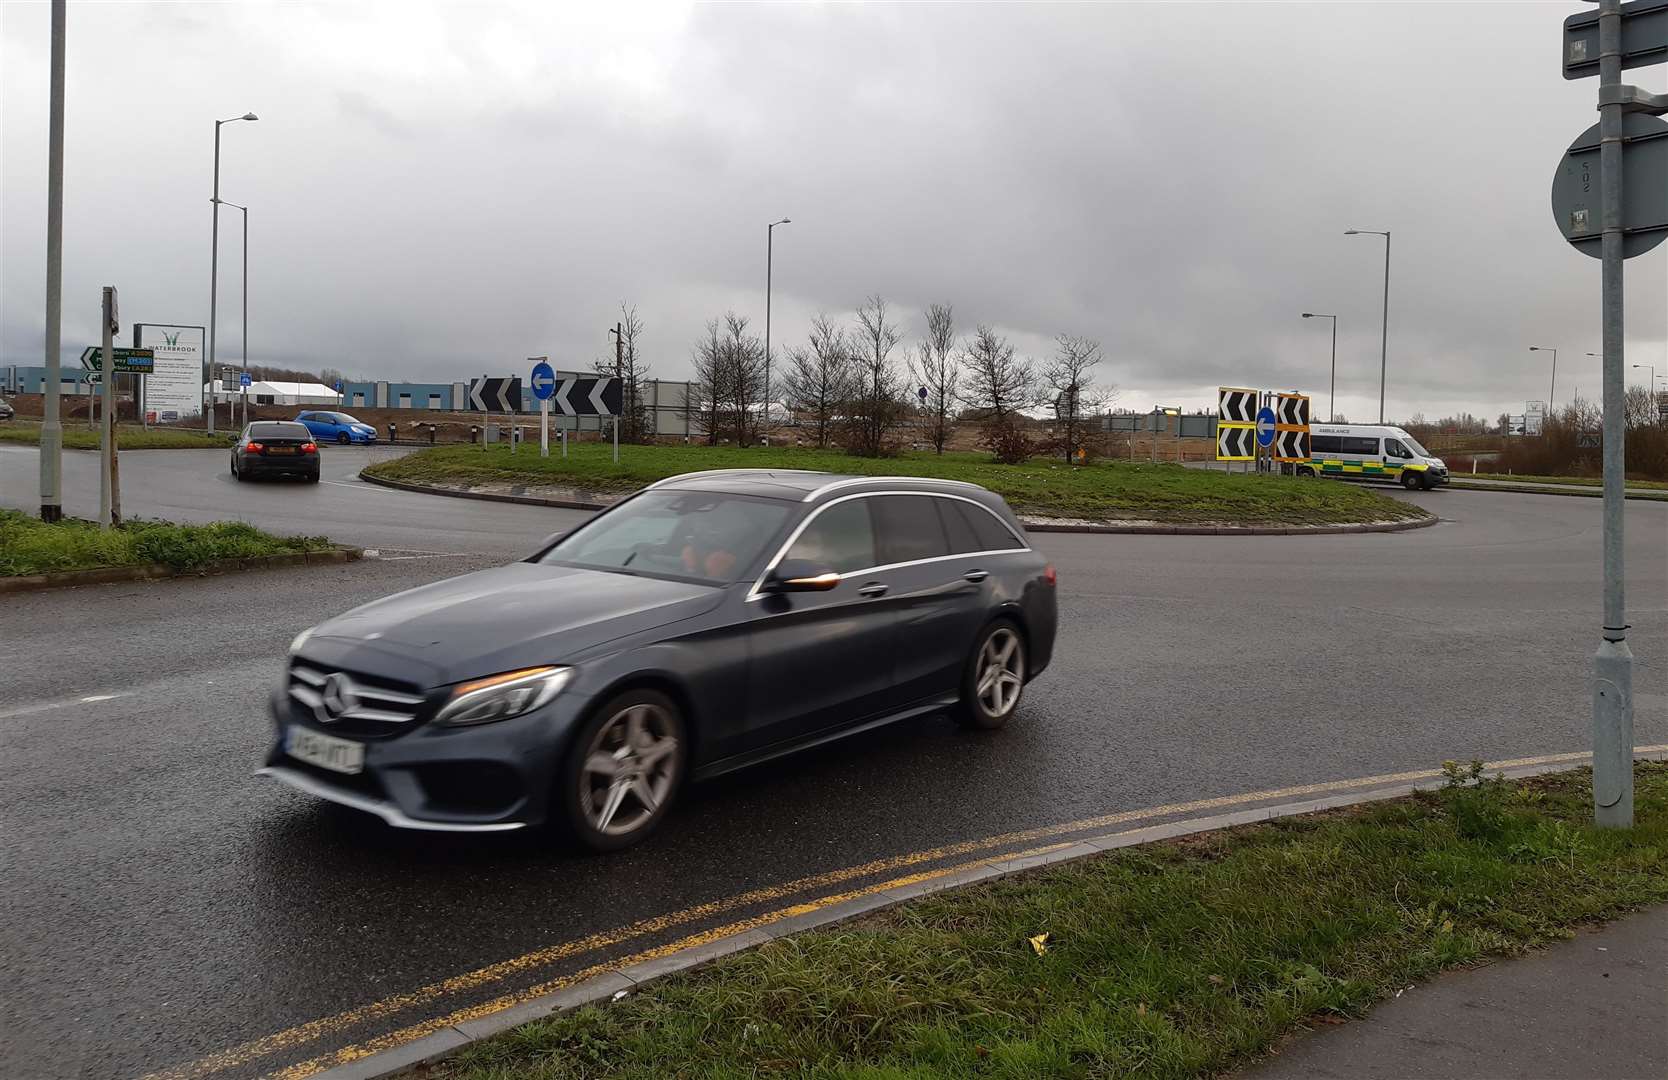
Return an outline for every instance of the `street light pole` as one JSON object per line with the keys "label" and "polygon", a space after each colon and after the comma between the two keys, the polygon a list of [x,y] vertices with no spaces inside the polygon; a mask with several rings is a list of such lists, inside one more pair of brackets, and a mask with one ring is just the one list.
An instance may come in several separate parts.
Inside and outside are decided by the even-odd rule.
{"label": "street light pole", "polygon": [[1556,374],[1557,348],[1553,347],[1541,347],[1531,346],[1528,351],[1549,351],[1552,355],[1551,377],[1549,387],[1549,396],[1547,404],[1547,415],[1549,419],[1553,413],[1554,403]]}
{"label": "street light pole", "polygon": [[60,421],[62,236],[62,199],[66,10],[66,0],[53,0],[51,7],[50,73],[49,78],[49,146],[46,236],[47,240],[45,296],[43,419],[39,452],[40,520],[50,523],[62,520],[61,468],[62,462],[62,426]]}
{"label": "street light pole", "polygon": [[[243,258],[242,275],[242,343],[241,354],[243,371],[248,371],[247,335],[248,287],[248,207],[222,200],[223,205],[242,211],[242,254]],[[248,390],[239,388],[243,399],[243,424],[248,424]]]}
{"label": "street light pole", "polygon": [[764,414],[764,426],[768,429],[770,408],[771,331],[771,290],[773,255],[773,229],[779,225],[791,223],[791,219],[785,217],[778,221],[770,223],[767,227],[767,280],[765,338]]}
{"label": "street light pole", "polygon": [[220,129],[223,124],[238,121],[254,121],[259,118],[251,111],[242,116],[215,121],[214,140],[211,251],[211,306],[209,324],[208,382],[209,404],[207,420],[207,432],[212,435],[215,429],[215,403],[214,380],[216,373],[216,340],[218,233],[220,141]]}
{"label": "street light pole", "polygon": [[1337,318],[1336,314],[1312,313],[1302,313],[1303,319],[1318,318],[1327,318],[1331,320],[1332,338],[1330,377],[1328,422],[1331,422],[1336,413],[1335,408],[1336,335],[1337,325]]}
{"label": "street light pole", "polygon": [[1345,235],[1353,235],[1366,234],[1383,236],[1385,240],[1385,257],[1381,337],[1381,387],[1379,417],[1379,424],[1384,424],[1385,404],[1385,390],[1387,363],[1388,288],[1390,265],[1390,247],[1391,235],[1390,231],[1346,229]]}

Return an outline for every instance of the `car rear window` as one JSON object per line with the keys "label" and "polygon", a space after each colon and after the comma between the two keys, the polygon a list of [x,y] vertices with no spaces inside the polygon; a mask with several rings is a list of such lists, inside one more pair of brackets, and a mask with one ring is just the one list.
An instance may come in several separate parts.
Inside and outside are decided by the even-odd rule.
{"label": "car rear window", "polygon": [[295,438],[304,440],[312,438],[308,430],[303,424],[289,422],[252,423],[249,430],[250,438],[259,439]]}
{"label": "car rear window", "polygon": [[1026,545],[1016,536],[1011,528],[997,517],[994,512],[982,506],[955,499],[956,504],[964,514],[979,538],[980,550],[992,551],[1013,550],[1023,550]]}

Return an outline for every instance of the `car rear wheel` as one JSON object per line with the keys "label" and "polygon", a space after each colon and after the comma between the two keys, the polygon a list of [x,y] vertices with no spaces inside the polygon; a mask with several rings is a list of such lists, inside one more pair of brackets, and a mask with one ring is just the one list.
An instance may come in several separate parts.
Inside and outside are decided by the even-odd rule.
{"label": "car rear wheel", "polygon": [[237,482],[241,482],[245,479],[238,468],[235,456],[232,460],[230,468],[231,474]]}
{"label": "car rear wheel", "polygon": [[320,474],[317,470],[306,475],[307,482],[312,483],[318,483],[320,479]]}
{"label": "car rear wheel", "polygon": [[980,729],[995,729],[1004,725],[1017,709],[1026,679],[1027,659],[1024,641],[1017,627],[1009,621],[999,621],[986,628],[980,636],[968,661],[964,678],[958,720],[964,726]]}
{"label": "car rear wheel", "polygon": [[687,742],[681,713],[672,699],[654,690],[641,689],[624,693],[604,704],[580,730],[566,762],[556,794],[571,833],[584,847],[601,852],[619,850],[641,841],[664,819],[681,786],[687,762]]}

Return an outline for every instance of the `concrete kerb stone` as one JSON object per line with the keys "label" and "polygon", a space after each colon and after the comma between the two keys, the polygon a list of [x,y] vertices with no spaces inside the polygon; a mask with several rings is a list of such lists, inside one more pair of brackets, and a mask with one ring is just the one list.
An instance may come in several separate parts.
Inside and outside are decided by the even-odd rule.
{"label": "concrete kerb stone", "polygon": [[216,560],[196,567],[179,569],[162,564],[152,563],[0,578],[0,594],[34,591],[52,588],[135,582],[180,577],[206,576],[300,565],[339,564],[362,558],[362,549],[339,547],[325,550]]}
{"label": "concrete kerb stone", "polygon": [[[1026,531],[1037,533],[1090,533],[1156,535],[1264,536],[1283,535],[1328,535],[1362,533],[1392,533],[1433,526],[1440,520],[1435,514],[1428,514],[1424,517],[1398,521],[1309,526],[1166,525],[1160,524],[1086,524],[1039,521],[1022,518]],[[566,509],[589,510],[606,510],[613,503],[591,500],[554,498],[433,486],[385,479],[361,470],[359,480],[375,485],[420,494]]]}
{"label": "concrete kerb stone", "polygon": [[[939,891],[1002,878],[1027,870],[1074,861],[1113,850],[1261,822],[1393,799],[1418,791],[1439,789],[1446,781],[1436,778],[1383,785],[1321,798],[1275,804],[1077,839],[1058,849],[1010,859],[989,861],[949,874],[850,899],[656,959],[605,972],[579,984],[446,1030],[463,1039],[460,1043],[444,1037],[417,1055],[411,1051],[442,1033],[317,1074],[314,1080],[364,1080],[395,1076],[415,1066],[447,1056],[461,1046],[539,1018],[600,1001],[668,975],[686,971],[735,952],[884,909]],[[1586,767],[1586,759],[1500,769],[1498,775],[1516,779]],[[1641,760],[1668,760],[1668,752],[1635,754]]]}

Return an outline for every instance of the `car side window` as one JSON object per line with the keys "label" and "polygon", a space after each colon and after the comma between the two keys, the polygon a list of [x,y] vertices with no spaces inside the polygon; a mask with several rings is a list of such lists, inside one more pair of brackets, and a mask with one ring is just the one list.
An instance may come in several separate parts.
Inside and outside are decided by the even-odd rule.
{"label": "car side window", "polygon": [[888,495],[872,497],[878,532],[879,558],[882,566],[950,555],[949,544],[933,499],[923,495]]}
{"label": "car side window", "polygon": [[1319,454],[1340,452],[1341,439],[1337,436],[1321,435],[1312,435],[1311,440],[1311,449],[1313,453]]}
{"label": "car side window", "polygon": [[1375,456],[1379,454],[1379,440],[1374,437],[1354,437],[1346,436],[1341,439],[1341,452],[1354,455]]}
{"label": "car side window", "polygon": [[952,554],[961,554],[986,550],[965,512],[966,507],[957,500],[937,498],[933,500],[939,511]]}
{"label": "car side window", "polygon": [[1023,550],[1025,545],[1016,537],[1011,529],[990,511],[980,506],[958,501],[958,505],[979,537],[980,550],[996,551],[1003,550]]}
{"label": "car side window", "polygon": [[875,500],[863,498],[838,503],[824,510],[810,521],[785,554],[783,559],[802,559],[843,574],[877,565],[874,521],[869,505]]}
{"label": "car side window", "polygon": [[1384,444],[1384,451],[1386,455],[1398,458],[1410,458],[1411,454],[1398,439],[1391,438],[1386,438]]}

